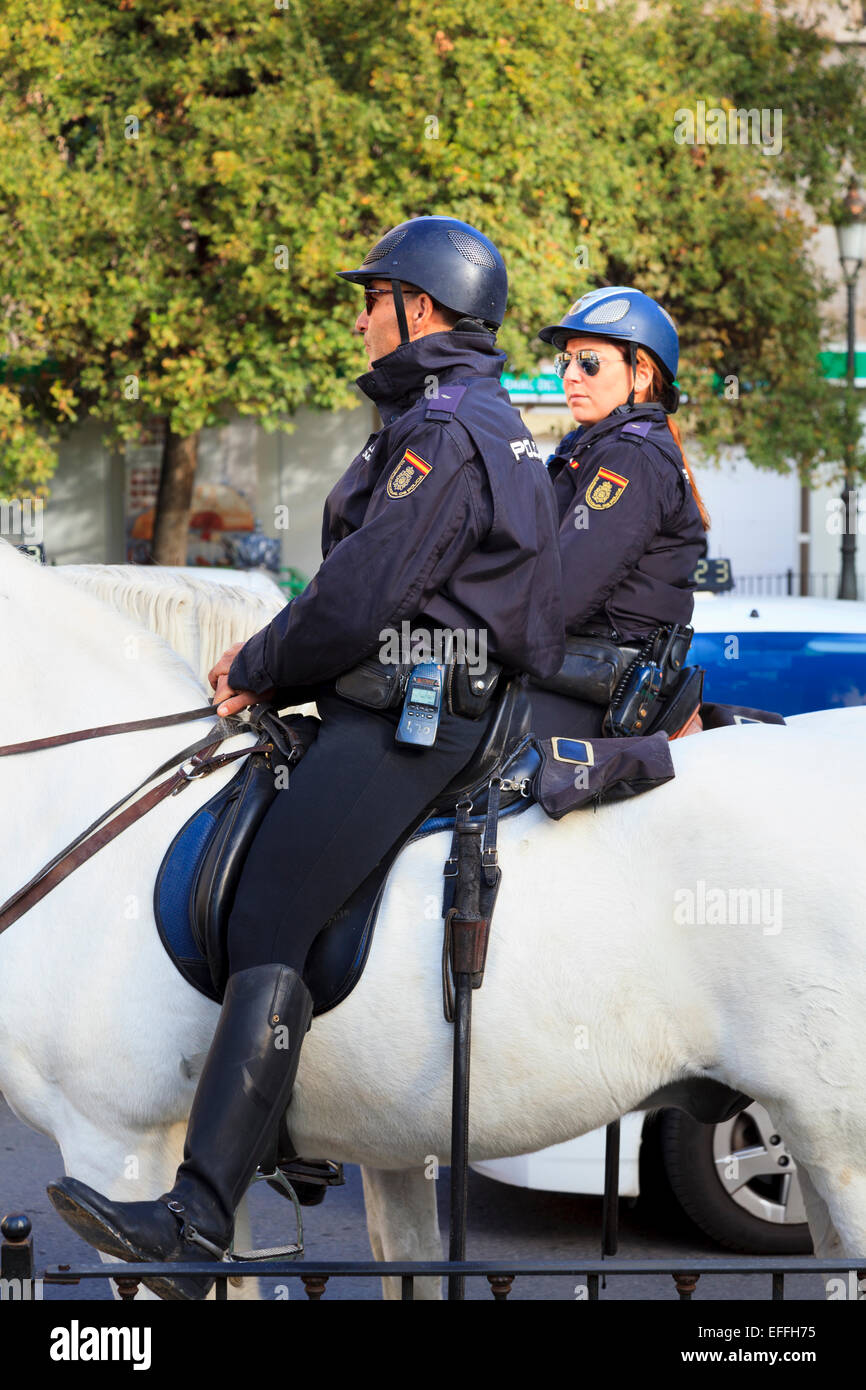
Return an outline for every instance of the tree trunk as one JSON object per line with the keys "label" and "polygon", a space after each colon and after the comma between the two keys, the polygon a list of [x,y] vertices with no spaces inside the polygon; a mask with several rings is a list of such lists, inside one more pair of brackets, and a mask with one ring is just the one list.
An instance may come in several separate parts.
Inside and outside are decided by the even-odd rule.
{"label": "tree trunk", "polygon": [[164,446],[154,531],[153,558],[156,564],[185,566],[187,552],[189,523],[192,509],[192,498],[197,462],[198,432],[183,438],[167,429]]}

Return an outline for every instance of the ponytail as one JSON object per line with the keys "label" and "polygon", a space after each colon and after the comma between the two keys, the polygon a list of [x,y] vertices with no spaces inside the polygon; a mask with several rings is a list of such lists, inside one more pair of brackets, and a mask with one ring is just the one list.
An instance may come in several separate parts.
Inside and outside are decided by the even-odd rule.
{"label": "ponytail", "polygon": [[[692,470],[684,454],[680,430],[672,415],[667,415],[668,427],[683,459],[683,463],[686,471],[705,531],[710,530],[710,516],[697,488]],[[637,362],[649,366],[652,372],[652,381],[646,398],[650,401],[661,401],[665,385],[660,367],[643,348],[639,348],[637,354]]]}

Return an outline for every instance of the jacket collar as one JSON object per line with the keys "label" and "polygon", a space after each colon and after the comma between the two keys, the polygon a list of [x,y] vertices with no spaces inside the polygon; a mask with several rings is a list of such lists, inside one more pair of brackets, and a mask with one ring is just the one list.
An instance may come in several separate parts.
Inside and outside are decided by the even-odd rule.
{"label": "jacket collar", "polygon": [[647,402],[617,408],[614,412],[589,426],[580,426],[563,437],[548,465],[551,476],[556,477],[567,460],[584,447],[602,437],[619,432],[625,424],[632,420],[648,419],[657,424],[664,424],[668,416],[659,402]]}
{"label": "jacket collar", "polygon": [[423,396],[431,374],[444,383],[463,373],[499,380],[506,361],[506,354],[496,348],[492,335],[447,331],[424,336],[402,345],[374,363],[370,371],[357,378],[356,384],[378,407],[384,424],[388,425]]}
{"label": "jacket collar", "polygon": [[582,427],[570,436],[566,436],[572,444],[582,446],[605,435],[621,431],[624,425],[633,420],[649,420],[663,424],[667,420],[667,415],[662,405],[657,402],[637,403],[631,407],[618,407],[607,416],[588,427]]}

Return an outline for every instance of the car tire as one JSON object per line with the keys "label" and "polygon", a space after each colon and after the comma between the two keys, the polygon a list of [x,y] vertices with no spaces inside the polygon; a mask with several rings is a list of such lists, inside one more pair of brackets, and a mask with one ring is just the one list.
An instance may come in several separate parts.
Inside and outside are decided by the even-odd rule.
{"label": "car tire", "polygon": [[755,1102],[737,1116],[720,1124],[702,1124],[676,1108],[663,1111],[658,1122],[662,1161],[672,1191],[688,1216],[702,1231],[730,1250],[758,1254],[784,1254],[811,1253],[812,1244],[794,1161],[763,1108]]}

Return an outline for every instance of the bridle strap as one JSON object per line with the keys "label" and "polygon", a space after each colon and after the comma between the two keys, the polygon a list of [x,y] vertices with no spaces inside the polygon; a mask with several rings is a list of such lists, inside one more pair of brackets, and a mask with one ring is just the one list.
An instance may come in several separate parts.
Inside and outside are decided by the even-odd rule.
{"label": "bridle strap", "polygon": [[274,745],[270,740],[226,754],[213,756],[222,739],[195,743],[179,757],[184,758],[195,748],[189,767],[182,767],[172,776],[147,793],[108,823],[104,824],[132,796],[167,767],[180,760],[177,756],[159,768],[111,808],[45,865],[32,879],[0,906],[0,933],[15,922],[77,868],[168,796],[179,792],[193,780],[209,773],[241,757],[271,751]]}
{"label": "bridle strap", "polygon": [[215,718],[215,705],[174,714],[86,729],[10,745],[0,746],[0,757],[14,754],[31,752],[104,736],[168,726],[206,717]]}

